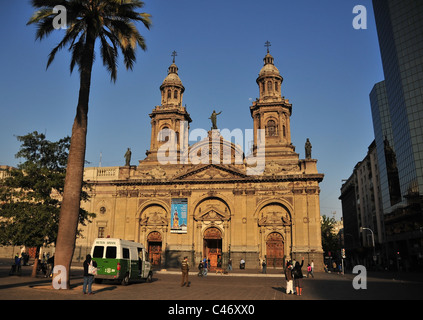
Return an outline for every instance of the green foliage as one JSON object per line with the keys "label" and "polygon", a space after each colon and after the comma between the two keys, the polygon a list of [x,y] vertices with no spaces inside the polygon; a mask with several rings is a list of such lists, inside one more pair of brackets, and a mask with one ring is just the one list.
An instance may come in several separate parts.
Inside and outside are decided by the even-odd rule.
{"label": "green foliage", "polygon": [[135,52],[138,45],[146,51],[145,41],[133,22],[141,22],[148,30],[151,25],[150,14],[135,11],[145,5],[142,1],[134,0],[32,0],[32,6],[38,9],[26,24],[37,24],[36,38],[40,40],[48,36],[51,32],[55,31],[53,21],[57,15],[52,8],[60,4],[66,8],[67,24],[66,34],[62,40],[51,52],[48,60],[47,67],[52,63],[57,52],[65,47],[72,53],[70,68],[71,73],[76,65],[81,68],[84,57],[88,38],[99,39],[101,56],[104,64],[110,73],[112,81],[116,81],[117,75],[117,61],[119,49],[123,55],[124,63],[127,69],[132,69],[135,61]]}
{"label": "green foliage", "polygon": [[322,246],[324,251],[327,252],[331,251],[332,252],[337,252],[338,249],[339,251],[339,247],[337,235],[333,233],[334,226],[336,222],[334,218],[330,218],[324,215],[322,217],[321,229],[322,241]]}
{"label": "green foliage", "polygon": [[[11,176],[2,181],[0,187],[0,243],[4,245],[14,245],[39,246],[55,242],[57,235],[60,212],[60,200],[63,192],[67,157],[70,141],[69,136],[56,142],[51,142],[45,139],[45,135],[35,132],[22,136],[16,138],[22,143],[16,157],[26,159],[17,168],[10,171]],[[80,209],[79,223],[85,225],[94,215]],[[82,200],[88,200],[87,192],[82,192]]]}

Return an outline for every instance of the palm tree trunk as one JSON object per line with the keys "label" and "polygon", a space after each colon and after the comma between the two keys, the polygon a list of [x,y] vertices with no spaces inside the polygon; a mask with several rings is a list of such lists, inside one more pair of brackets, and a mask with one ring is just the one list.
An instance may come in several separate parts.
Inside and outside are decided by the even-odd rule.
{"label": "palm tree trunk", "polygon": [[[65,267],[66,271],[66,286],[61,288],[70,289],[70,268],[75,247],[75,243],[78,225],[81,192],[83,179],[85,156],[89,98],[93,60],[95,38],[88,33],[84,53],[81,63],[80,78],[80,86],[78,103],[76,116],[73,124],[64,189],[63,198],[61,207],[59,224],[55,255],[55,265],[60,265]],[[53,273],[53,279],[59,274]],[[59,275],[62,280],[64,275]]]}

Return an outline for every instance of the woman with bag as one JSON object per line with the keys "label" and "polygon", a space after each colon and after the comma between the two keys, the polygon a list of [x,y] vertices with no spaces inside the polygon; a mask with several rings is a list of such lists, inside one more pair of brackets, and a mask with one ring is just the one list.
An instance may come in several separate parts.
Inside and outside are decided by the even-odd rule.
{"label": "woman with bag", "polygon": [[[86,259],[83,263],[84,272],[83,283],[83,293],[91,295],[92,294],[92,285],[94,278],[95,275],[97,271],[97,263],[91,259],[91,255],[87,254]],[[87,286],[88,288],[88,292],[87,291]]]}
{"label": "woman with bag", "polygon": [[302,271],[301,269],[304,263],[304,256],[302,259],[301,266],[298,261],[296,262],[292,272],[294,276],[294,284],[296,288],[296,291],[297,295],[302,295],[302,280],[303,276]]}

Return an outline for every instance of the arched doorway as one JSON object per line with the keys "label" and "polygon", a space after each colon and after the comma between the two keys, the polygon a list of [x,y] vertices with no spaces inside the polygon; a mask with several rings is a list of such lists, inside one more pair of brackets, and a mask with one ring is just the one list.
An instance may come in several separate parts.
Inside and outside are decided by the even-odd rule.
{"label": "arched doorway", "polygon": [[159,266],[161,263],[162,243],[162,238],[160,233],[158,232],[151,232],[148,236],[147,240],[148,244],[148,248],[149,260],[152,264],[152,265]]}
{"label": "arched doorway", "polygon": [[221,232],[218,228],[214,227],[210,227],[204,232],[203,243],[203,258],[206,258],[210,260],[210,268],[221,267],[222,255],[222,236]]}
{"label": "arched doorway", "polygon": [[266,242],[266,251],[267,265],[270,267],[283,267],[284,265],[284,245],[283,238],[281,234],[276,232],[273,232],[268,235]]}

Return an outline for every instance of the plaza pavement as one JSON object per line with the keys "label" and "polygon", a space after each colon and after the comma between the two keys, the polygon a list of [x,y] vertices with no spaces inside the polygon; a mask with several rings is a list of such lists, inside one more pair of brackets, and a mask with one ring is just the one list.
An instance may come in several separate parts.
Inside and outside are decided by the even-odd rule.
{"label": "plaza pavement", "polygon": [[9,276],[10,260],[0,259],[0,300],[4,301],[17,300],[83,300],[92,301],[97,300],[118,301],[133,300],[144,301],[143,305],[149,304],[156,305],[155,301],[166,301],[167,305],[175,302],[184,303],[195,301],[208,304],[227,303],[231,301],[235,303],[260,303],[257,301],[313,300],[423,300],[423,275],[408,273],[395,274],[391,273],[367,273],[366,289],[355,290],[353,286],[354,274],[343,274],[316,272],[314,278],[303,278],[303,296],[285,294],[286,283],[281,269],[268,269],[267,274],[263,274],[258,270],[234,270],[228,274],[223,275],[210,272],[207,277],[197,277],[197,271],[192,271],[189,275],[190,287],[180,287],[181,275],[179,270],[175,269],[155,271],[152,283],[135,282],[125,286],[112,282],[104,282],[100,284],[93,284],[94,295],[82,295],[82,264],[73,264],[71,272],[71,290],[56,290],[51,287],[51,278],[45,278],[41,275],[34,278],[30,277],[32,266],[23,266],[21,276],[14,275]]}

